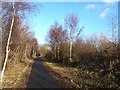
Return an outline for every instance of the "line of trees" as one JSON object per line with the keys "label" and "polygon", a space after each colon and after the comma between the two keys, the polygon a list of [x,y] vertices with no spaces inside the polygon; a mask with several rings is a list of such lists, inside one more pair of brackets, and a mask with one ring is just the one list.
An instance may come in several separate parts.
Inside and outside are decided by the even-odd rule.
{"label": "line of trees", "polygon": [[53,50],[52,54],[54,54],[54,57],[52,57],[58,60],[58,61],[60,60],[64,60],[65,58],[69,58],[70,63],[71,62],[74,61],[73,54],[72,55],[73,51],[73,46],[74,42],[78,39],[80,34],[83,29],[83,28],[82,26],[79,30],[78,25],[78,21],[79,21],[77,16],[73,13],[71,13],[65,17],[65,27],[64,27],[60,24],[57,22],[53,23],[55,24],[51,26],[49,30],[48,35],[47,40],[51,48],[51,50]]}
{"label": "line of trees", "polygon": [[[120,58],[118,54],[120,52],[118,47],[117,36],[117,19],[115,16],[111,17],[111,18],[109,22],[110,28],[112,32],[111,37],[112,35],[112,39],[111,40],[104,35],[102,33],[100,37],[94,36],[89,39],[85,40],[82,39],[82,30],[84,30],[84,26],[82,26],[79,30],[79,20],[77,16],[73,13],[69,13],[65,18],[65,22],[64,26],[63,26],[57,22],[56,22],[52,25],[51,26],[48,33],[47,38],[48,46],[49,44],[50,48],[45,56],[47,59],[52,61],[61,63],[65,65],[73,66],[79,69],[84,68],[90,71],[97,72],[100,80],[101,77],[105,77],[106,76],[110,78],[108,79],[111,83],[108,83],[107,78],[106,81],[102,83],[104,84],[100,84],[104,87],[118,87],[120,84],[120,77],[119,79],[120,71],[119,63],[120,65]],[[114,81],[115,84],[113,84]]]}
{"label": "line of trees", "polygon": [[27,58],[31,58],[33,53],[33,51],[37,51],[38,48],[36,47],[38,46],[37,39],[35,38],[33,33],[29,31],[29,27],[25,22],[25,15],[29,12],[34,10],[35,9],[34,6],[27,2],[3,2],[1,3],[2,7],[2,13],[1,11],[2,19],[2,66],[1,81],[2,83],[2,78],[6,69],[6,65],[8,70],[11,67],[15,67],[13,66],[17,63],[15,62],[25,62],[23,61]]}

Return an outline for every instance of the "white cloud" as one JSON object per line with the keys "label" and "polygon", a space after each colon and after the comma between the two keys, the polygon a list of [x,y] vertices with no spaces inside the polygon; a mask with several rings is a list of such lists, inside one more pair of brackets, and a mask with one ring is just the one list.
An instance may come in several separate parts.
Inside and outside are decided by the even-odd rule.
{"label": "white cloud", "polygon": [[93,9],[97,7],[97,6],[93,4],[89,4],[85,6],[85,9]]}
{"label": "white cloud", "polygon": [[104,4],[108,7],[113,7],[117,5],[117,3],[115,2],[107,2]]}
{"label": "white cloud", "polygon": [[104,2],[118,2],[120,0],[101,0]]}
{"label": "white cloud", "polygon": [[100,15],[101,19],[102,18],[106,17],[109,13],[110,12],[110,8],[106,8]]}
{"label": "white cloud", "polygon": [[106,5],[107,6],[111,7],[116,5],[116,3],[120,0],[102,0]]}

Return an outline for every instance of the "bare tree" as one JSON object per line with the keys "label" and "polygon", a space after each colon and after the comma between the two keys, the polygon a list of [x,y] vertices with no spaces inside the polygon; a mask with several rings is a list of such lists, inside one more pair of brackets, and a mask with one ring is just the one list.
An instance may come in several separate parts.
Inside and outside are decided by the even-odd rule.
{"label": "bare tree", "polygon": [[[78,28],[78,23],[79,19],[78,18],[74,13],[72,13],[68,14],[65,18],[65,26],[69,31],[69,37],[70,45],[69,52],[70,50],[69,54],[70,52],[70,56],[69,60],[72,61],[72,53],[73,49],[72,51],[74,39],[77,39],[83,29],[83,26],[79,31]],[[77,34],[77,35],[76,36],[76,34]]]}
{"label": "bare tree", "polygon": [[118,32],[117,33],[118,29],[117,27],[118,25],[118,21],[117,23],[118,20],[116,15],[113,16],[109,17],[108,16],[108,20],[109,26],[112,32],[111,35],[112,33],[112,42],[116,44],[117,42],[117,38],[118,34],[117,36]]}
{"label": "bare tree", "polygon": [[55,23],[55,24],[51,26],[51,28],[49,30],[49,35],[48,33],[49,38],[48,36],[50,44],[52,49],[53,50],[55,55],[54,54],[55,58],[57,58],[59,61],[60,57],[60,46],[63,41],[64,43],[65,37],[65,32],[62,27],[61,25],[56,22]]}
{"label": "bare tree", "polygon": [[[24,30],[29,30],[26,27],[24,28],[21,23],[22,23],[22,17],[23,19],[25,15],[24,11],[25,13],[28,9],[29,11],[32,10],[32,6],[29,3],[25,2],[2,2],[2,22],[3,26],[2,24],[3,37],[3,41],[2,41],[4,48],[3,48],[5,52],[4,56],[3,65],[1,76],[1,83],[2,81],[2,80],[6,67],[9,55],[9,51],[10,53],[12,49],[11,46],[11,45],[15,45],[14,47],[17,47],[16,52],[17,51],[20,49],[21,45],[20,45],[21,43],[19,41],[21,37],[20,36],[21,32]],[[16,37],[17,35],[18,42],[17,42],[14,40]],[[17,44],[19,44],[18,48],[17,45]],[[25,35],[28,36],[28,35],[29,34]],[[27,39],[26,41],[28,41]]]}
{"label": "bare tree", "polygon": [[9,34],[6,48],[6,52],[5,59],[3,67],[1,74],[1,83],[2,81],[2,80],[5,70],[8,58],[9,49],[9,45],[12,32],[13,28],[14,21],[15,17],[14,19],[15,15],[15,11],[16,12],[14,5],[14,1],[12,6],[14,7],[12,7],[13,11],[13,15],[11,25]]}
{"label": "bare tree", "polygon": [[115,60],[110,60],[110,71],[111,69],[110,74],[111,76],[113,66],[115,62],[118,62],[119,64],[118,55],[119,57],[118,52],[119,54],[118,47],[118,41],[119,43],[118,38],[118,19],[117,15],[115,15],[108,18],[109,19],[108,24],[109,22],[109,26],[112,32],[111,35],[112,33],[112,46],[113,50],[112,48],[112,54]]}

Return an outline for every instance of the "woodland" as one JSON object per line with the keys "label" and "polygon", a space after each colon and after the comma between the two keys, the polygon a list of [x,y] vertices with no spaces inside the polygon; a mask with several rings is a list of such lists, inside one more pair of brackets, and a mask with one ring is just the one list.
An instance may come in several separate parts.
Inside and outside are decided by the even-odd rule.
{"label": "woodland", "polygon": [[[37,7],[41,7],[41,5],[37,6],[27,2],[0,2],[1,6],[0,14],[1,18],[0,22],[2,26],[1,29],[0,35],[1,43],[1,48],[0,56],[2,56],[1,60],[2,60],[1,78],[1,82],[3,85],[3,87],[8,88],[13,85],[15,81],[19,78],[20,73],[22,74],[23,69],[27,66],[31,67],[33,62],[34,57],[40,57],[43,62],[53,63],[49,65],[51,66],[49,67],[58,67],[60,71],[65,73],[68,74],[68,78],[70,76],[73,82],[81,88],[86,88],[84,89],[93,88],[115,88],[120,89],[120,43],[118,40],[118,18],[116,15],[109,17],[108,21],[109,23],[109,27],[111,31],[111,39],[107,38],[104,34],[101,34],[99,38],[95,35],[88,39],[84,40],[82,34],[86,26],[79,26],[79,19],[75,13],[74,12],[70,13],[64,18],[65,24],[63,25],[57,22],[58,21],[53,22],[50,27],[46,37],[46,44],[40,45],[38,43],[37,38],[35,38],[34,33],[29,31],[29,27],[26,22],[25,16],[29,13],[33,13],[37,12]],[[63,72],[62,70],[61,68],[63,68]],[[17,72],[19,73],[14,73]]]}

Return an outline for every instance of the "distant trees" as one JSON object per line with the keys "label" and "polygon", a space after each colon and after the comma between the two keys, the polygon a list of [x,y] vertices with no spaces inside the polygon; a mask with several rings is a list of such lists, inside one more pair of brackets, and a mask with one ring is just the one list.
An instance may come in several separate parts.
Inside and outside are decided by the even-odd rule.
{"label": "distant trees", "polygon": [[40,45],[39,46],[39,52],[41,57],[45,57],[46,55],[49,51],[49,46],[46,44],[42,44]]}
{"label": "distant trees", "polygon": [[52,51],[53,51],[55,59],[57,59],[59,62],[60,58],[60,51],[61,53],[60,49],[64,47],[61,46],[65,43],[66,43],[67,36],[66,35],[67,32],[65,31],[61,25],[56,22],[55,23],[55,24],[51,26],[51,28],[49,30],[49,34],[48,35],[49,41],[48,41],[50,45]]}

